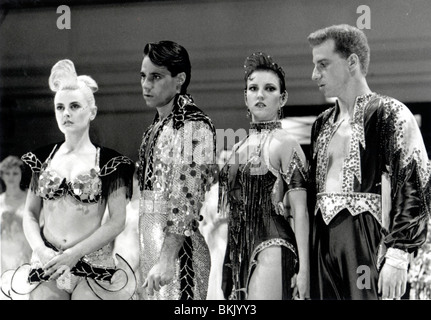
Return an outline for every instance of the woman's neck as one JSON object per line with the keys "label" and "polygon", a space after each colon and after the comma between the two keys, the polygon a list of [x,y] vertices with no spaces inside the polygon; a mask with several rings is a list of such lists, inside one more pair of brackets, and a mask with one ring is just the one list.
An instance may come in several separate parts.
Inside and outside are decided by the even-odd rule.
{"label": "woman's neck", "polygon": [[24,192],[19,186],[15,185],[13,186],[7,186],[6,191],[5,190],[6,197],[14,198],[18,198],[22,196]]}
{"label": "woman's neck", "polygon": [[87,131],[87,134],[77,135],[71,134],[65,135],[65,142],[62,147],[65,149],[65,152],[71,152],[80,150],[82,151],[94,148],[94,146],[91,141]]}

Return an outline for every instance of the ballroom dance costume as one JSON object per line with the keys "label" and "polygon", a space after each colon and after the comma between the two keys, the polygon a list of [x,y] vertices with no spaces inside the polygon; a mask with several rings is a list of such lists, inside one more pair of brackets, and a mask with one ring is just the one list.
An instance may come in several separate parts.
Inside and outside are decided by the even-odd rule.
{"label": "ballroom dance costume", "polygon": [[[342,180],[341,192],[326,192],[326,181],[330,160],[329,145],[340,123],[334,120],[339,109],[338,104],[319,115],[312,127],[310,170],[309,208],[314,211],[311,269],[312,299],[379,299],[377,284],[380,269],[385,262],[398,261],[407,261],[409,253],[415,252],[425,241],[430,207],[430,180],[431,168],[421,134],[415,118],[404,104],[392,98],[374,93],[356,97],[351,126],[350,148],[341,168]],[[368,279],[358,280],[363,273],[367,272]]]}
{"label": "ballroom dance costume", "polygon": [[204,238],[198,228],[199,222],[202,218],[200,211],[207,192],[216,179],[215,150],[215,129],[210,119],[195,105],[191,96],[177,94],[174,99],[172,112],[160,122],[158,112],[153,122],[144,133],[140,150],[140,164],[138,177],[141,191],[139,213],[140,269],[142,282],[146,279],[149,271],[158,261],[166,234],[171,233],[185,236],[185,240],[176,260],[174,280],[164,286],[152,296],[147,296],[142,291],[142,299],[169,300],[205,300],[207,295],[210,268],[211,264],[209,250]]}
{"label": "ballroom dance costume", "polygon": [[228,216],[228,231],[227,246],[223,268],[223,282],[222,287],[225,298],[231,300],[242,300],[247,299],[249,282],[254,269],[258,263],[258,254],[270,246],[281,246],[283,283],[282,294],[282,299],[292,299],[291,277],[299,271],[299,264],[297,248],[294,232],[289,220],[291,216],[289,210],[285,210],[283,199],[286,193],[301,190],[306,190],[306,182],[307,172],[305,164],[305,157],[299,144],[291,138],[288,157],[289,166],[286,172],[273,168],[269,161],[269,155],[267,151],[268,142],[273,136],[282,130],[280,121],[251,123],[251,131],[255,131],[260,138],[260,143],[255,152],[244,161],[239,161],[238,150],[248,140],[249,136],[235,145],[229,160],[221,170],[219,178],[219,211]]}
{"label": "ballroom dance costume", "polygon": [[[96,157],[94,168],[90,172],[76,176],[73,180],[68,181],[50,168],[50,162],[62,143],[58,143],[37,149],[22,156],[22,160],[30,167],[32,176],[30,190],[40,197],[45,201],[50,201],[69,196],[76,200],[76,205],[80,207],[80,204],[96,205],[103,201],[107,201],[110,194],[121,187],[126,187],[126,198],[131,199],[133,188],[134,163],[128,158],[111,149],[97,146]],[[125,299],[131,298],[134,293],[136,285],[135,275],[129,265],[120,255],[116,255],[117,264],[113,256],[113,243],[109,243],[102,248],[81,258],[71,271],[65,273],[56,280],[57,286],[71,294],[80,281],[86,281],[91,290],[101,299],[109,299],[121,297]],[[43,281],[50,281],[43,274],[42,265],[34,251],[30,264],[23,265],[16,270],[12,270],[10,288],[1,287],[4,292],[12,298],[20,295],[25,296],[33,290]],[[42,225],[41,234],[46,246],[58,252],[59,250],[45,238]],[[84,205],[81,209],[86,210]]]}

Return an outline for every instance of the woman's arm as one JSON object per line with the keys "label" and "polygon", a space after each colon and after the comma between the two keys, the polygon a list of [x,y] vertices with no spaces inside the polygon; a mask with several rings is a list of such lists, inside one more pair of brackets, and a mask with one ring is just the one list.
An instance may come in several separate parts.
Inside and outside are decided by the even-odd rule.
{"label": "woman's arm", "polygon": [[296,284],[300,299],[308,298],[310,294],[309,289],[309,274],[310,270],[309,261],[309,231],[310,227],[307,203],[306,176],[306,158],[300,146],[295,140],[291,139],[286,135],[277,136],[273,146],[274,154],[277,156],[281,174],[287,186],[287,197],[290,205],[291,215],[293,216],[294,230],[298,250],[299,262],[299,270],[296,279]]}
{"label": "woman's arm", "polygon": [[33,192],[30,189],[27,194],[25,205],[23,212],[23,227],[26,238],[32,249],[42,264],[46,263],[56,255],[56,252],[50,248],[46,247],[44,242],[41,236],[40,219],[41,212],[42,206],[42,199]]}
{"label": "woman's arm", "polygon": [[306,191],[302,190],[288,192],[288,197],[294,222],[295,236],[298,248],[299,262],[299,271],[297,277],[297,286],[299,295],[301,299],[310,297],[309,286],[309,274],[310,270],[309,261],[309,222],[307,206],[307,196]]}

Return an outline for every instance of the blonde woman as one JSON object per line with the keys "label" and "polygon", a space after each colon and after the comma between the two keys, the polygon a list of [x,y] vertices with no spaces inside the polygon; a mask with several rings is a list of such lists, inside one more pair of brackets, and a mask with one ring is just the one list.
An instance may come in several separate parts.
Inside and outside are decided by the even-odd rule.
{"label": "blonde woman", "polygon": [[[97,115],[97,109],[93,93],[99,88],[96,83],[90,76],[77,76],[72,60],[61,60],[53,66],[49,80],[50,89],[55,92],[54,105],[55,115],[59,129],[64,135],[64,141],[40,148],[24,155],[22,159],[32,169],[32,180],[25,207],[23,223],[25,234],[33,250],[31,266],[17,270],[13,279],[20,279],[19,275],[26,274],[29,286],[25,289],[12,286],[12,290],[22,294],[30,292],[30,299],[56,300],[75,299],[127,299],[132,296],[135,288],[135,278],[128,265],[119,256],[117,261],[123,263],[123,267],[118,267],[112,253],[114,239],[124,229],[126,216],[126,204],[132,193],[133,162],[128,158],[111,149],[93,144],[89,136],[90,125]],[[102,225],[102,219],[107,207],[110,217]]]}

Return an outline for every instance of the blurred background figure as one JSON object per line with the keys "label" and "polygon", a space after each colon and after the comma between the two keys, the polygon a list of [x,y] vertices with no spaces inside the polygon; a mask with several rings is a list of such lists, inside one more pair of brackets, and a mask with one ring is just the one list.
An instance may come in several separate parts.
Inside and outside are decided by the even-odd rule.
{"label": "blurred background figure", "polygon": [[402,299],[419,300],[431,300],[431,218],[428,222],[428,228],[427,239],[425,243],[418,251],[416,255],[412,255],[412,259],[410,263],[408,277],[408,291]]}
{"label": "blurred background figure", "polygon": [[[218,211],[218,205],[219,185],[217,181],[210,189],[207,193],[202,207],[200,213],[204,218],[199,225],[199,228],[207,243],[210,251],[211,263],[211,268],[210,272],[207,299],[210,300],[224,300],[222,289],[222,273],[224,257],[227,243],[227,226],[228,218],[222,215]],[[229,158],[231,150],[220,150],[217,157],[219,169],[221,169]]]}
{"label": "blurred background figure", "polygon": [[138,228],[139,214],[139,187],[137,179],[137,173],[136,169],[133,178],[133,187],[134,189],[132,197],[126,208],[126,221],[124,230],[115,238],[114,255],[117,254],[121,255],[129,264],[135,273],[135,275],[139,284],[139,274],[138,270],[139,262],[139,232]]}
{"label": "blurred background figure", "polygon": [[[16,268],[22,264],[30,261],[31,253],[31,249],[24,234],[22,224],[23,210],[27,193],[26,189],[22,187],[22,180],[24,169],[24,163],[16,156],[10,155],[3,160],[0,164],[0,180],[2,192],[0,195],[0,210],[1,220],[0,251],[1,261],[0,274],[7,270]],[[1,293],[1,300],[6,297]]]}

